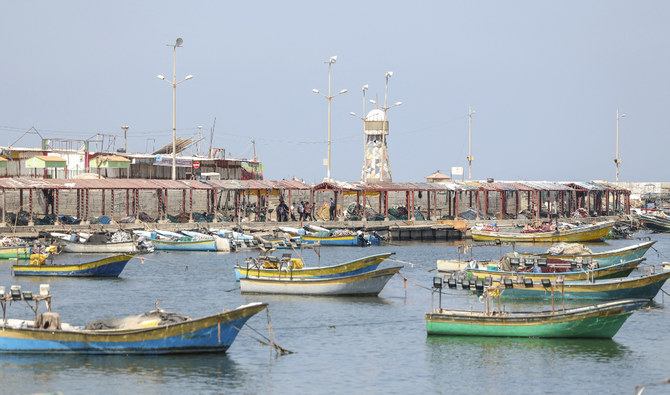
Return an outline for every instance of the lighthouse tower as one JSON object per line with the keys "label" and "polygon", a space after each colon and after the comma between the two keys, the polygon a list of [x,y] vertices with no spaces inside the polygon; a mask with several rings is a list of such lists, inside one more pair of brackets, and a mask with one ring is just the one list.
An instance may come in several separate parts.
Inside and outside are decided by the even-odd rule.
{"label": "lighthouse tower", "polygon": [[361,181],[365,183],[381,181],[388,182],[392,181],[387,141],[387,137],[389,132],[389,123],[386,117],[386,111],[376,108],[367,114],[364,120],[364,157],[362,170]]}

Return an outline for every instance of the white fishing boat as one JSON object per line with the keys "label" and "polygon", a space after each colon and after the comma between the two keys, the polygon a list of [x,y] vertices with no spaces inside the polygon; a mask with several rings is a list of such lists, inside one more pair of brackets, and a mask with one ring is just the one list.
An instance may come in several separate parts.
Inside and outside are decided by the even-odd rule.
{"label": "white fishing boat", "polygon": [[349,295],[366,296],[375,296],[379,294],[390,279],[403,267],[397,266],[377,270],[361,274],[332,278],[251,278],[240,278],[241,293],[286,294],[324,296],[345,296]]}

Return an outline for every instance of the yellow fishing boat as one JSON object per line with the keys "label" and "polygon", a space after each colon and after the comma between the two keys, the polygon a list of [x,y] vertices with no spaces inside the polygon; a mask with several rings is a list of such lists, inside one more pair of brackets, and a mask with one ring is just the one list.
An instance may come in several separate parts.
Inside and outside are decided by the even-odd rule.
{"label": "yellow fishing boat", "polygon": [[603,241],[614,225],[616,221],[607,221],[603,222],[564,230],[530,232],[518,231],[519,232],[505,231],[471,230],[471,234],[474,241],[524,242],[576,242]]}

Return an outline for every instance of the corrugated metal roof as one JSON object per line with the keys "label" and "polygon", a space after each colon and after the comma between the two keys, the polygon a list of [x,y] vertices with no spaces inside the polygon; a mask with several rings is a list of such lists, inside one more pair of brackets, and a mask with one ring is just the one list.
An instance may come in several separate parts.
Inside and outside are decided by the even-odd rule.
{"label": "corrugated metal roof", "polygon": [[2,178],[0,181],[0,188],[5,189],[212,189],[203,183],[191,180],[157,180],[135,179],[40,179],[18,178]]}
{"label": "corrugated metal roof", "polygon": [[283,180],[279,181],[261,180],[207,180],[206,183],[213,187],[226,190],[307,190],[311,189],[309,185],[297,180]]}

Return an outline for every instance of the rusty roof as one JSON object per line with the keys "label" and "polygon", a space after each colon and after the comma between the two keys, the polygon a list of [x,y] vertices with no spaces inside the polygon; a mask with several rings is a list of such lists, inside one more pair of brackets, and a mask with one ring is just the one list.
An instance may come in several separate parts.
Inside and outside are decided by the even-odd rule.
{"label": "rusty roof", "polygon": [[168,180],[126,179],[46,179],[24,178],[0,178],[0,188],[5,189],[211,189],[211,187],[196,181],[190,180]]}

